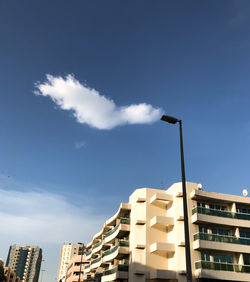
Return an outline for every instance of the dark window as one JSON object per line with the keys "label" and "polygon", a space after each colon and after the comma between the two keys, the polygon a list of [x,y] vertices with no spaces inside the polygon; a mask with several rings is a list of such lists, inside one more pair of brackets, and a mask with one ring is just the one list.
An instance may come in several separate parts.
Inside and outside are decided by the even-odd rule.
{"label": "dark window", "polygon": [[250,255],[244,254],[243,255],[244,261],[244,265],[250,265]]}

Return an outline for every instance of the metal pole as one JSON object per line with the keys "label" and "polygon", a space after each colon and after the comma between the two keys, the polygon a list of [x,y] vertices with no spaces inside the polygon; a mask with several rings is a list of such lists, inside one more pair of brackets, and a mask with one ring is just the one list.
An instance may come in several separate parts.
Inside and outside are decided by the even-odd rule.
{"label": "metal pole", "polygon": [[80,267],[79,280],[78,281],[80,282],[81,281],[80,277],[81,279],[81,273],[82,263],[83,251],[83,247],[81,247],[81,254]]}
{"label": "metal pole", "polygon": [[184,159],[183,140],[182,131],[182,122],[183,121],[179,120],[180,140],[181,161],[182,181],[183,201],[183,203],[184,221],[185,239],[185,243],[186,263],[186,274],[187,282],[192,282],[192,271],[191,264],[190,245],[189,231],[188,214],[187,203],[186,184],[185,172]]}

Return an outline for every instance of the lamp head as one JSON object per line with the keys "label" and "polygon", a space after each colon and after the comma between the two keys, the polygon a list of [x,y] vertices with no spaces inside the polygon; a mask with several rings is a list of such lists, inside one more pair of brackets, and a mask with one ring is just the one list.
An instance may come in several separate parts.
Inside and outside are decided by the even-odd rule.
{"label": "lamp head", "polygon": [[161,120],[172,124],[175,124],[180,121],[177,119],[177,118],[165,115],[164,114],[161,118]]}

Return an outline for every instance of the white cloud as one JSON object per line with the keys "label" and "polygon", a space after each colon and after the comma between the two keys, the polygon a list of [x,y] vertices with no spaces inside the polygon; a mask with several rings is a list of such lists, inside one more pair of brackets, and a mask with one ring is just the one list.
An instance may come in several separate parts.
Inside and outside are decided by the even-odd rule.
{"label": "white cloud", "polygon": [[134,104],[127,106],[117,106],[114,101],[102,95],[96,90],[87,86],[82,84],[71,75],[67,75],[66,78],[60,77],[55,77],[51,75],[47,75],[47,81],[43,83],[36,83],[37,90],[34,92],[37,94],[50,97],[61,109],[74,111],[73,113],[78,122],[83,124],[87,124],[92,127],[99,129],[111,129],[117,126],[127,124],[145,124],[152,123],[158,120],[162,114],[162,110],[158,108],[154,108],[152,105],[144,103],[138,104]]}
{"label": "white cloud", "polygon": [[75,143],[75,148],[77,149],[86,148],[87,146],[87,142],[85,141],[80,141]]}

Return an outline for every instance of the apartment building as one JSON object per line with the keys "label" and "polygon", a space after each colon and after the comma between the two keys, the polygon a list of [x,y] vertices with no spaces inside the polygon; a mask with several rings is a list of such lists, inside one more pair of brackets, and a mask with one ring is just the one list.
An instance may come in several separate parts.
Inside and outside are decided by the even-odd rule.
{"label": "apartment building", "polygon": [[20,279],[10,267],[4,267],[4,263],[2,259],[0,259],[0,270],[1,268],[0,281],[3,282],[1,281],[8,282],[20,282]]}
{"label": "apartment building", "polygon": [[6,281],[4,282],[20,282],[20,280],[19,276],[17,276],[15,272],[9,267],[4,267],[4,273]]}
{"label": "apartment building", "polygon": [[67,269],[69,265],[71,258],[76,255],[81,255],[81,252],[84,252],[84,245],[81,243],[73,244],[69,243],[65,243],[61,249],[60,260],[58,272],[57,279],[58,282],[61,280],[61,281],[65,281]]}
{"label": "apartment building", "polygon": [[26,245],[19,246],[17,245],[12,245],[10,247],[6,263],[6,267],[8,267],[19,277],[22,282],[38,282],[39,278],[40,269],[42,258],[42,249],[36,246]]}
{"label": "apartment building", "polygon": [[[91,261],[84,268],[84,281],[96,281],[100,282],[117,281],[123,282],[168,281],[186,281],[185,245],[182,188],[181,183],[176,183],[166,190],[144,188],[135,190],[130,197],[128,203],[122,203],[116,214],[105,222],[102,229],[92,237],[92,241],[87,244],[86,260]],[[193,275],[193,281],[250,281],[250,199],[245,197],[203,191],[200,184],[187,182],[187,190],[192,271]]]}
{"label": "apartment building", "polygon": [[[84,266],[90,262],[85,259],[85,255],[74,255],[71,259],[67,268],[66,278],[65,282],[76,282],[81,281],[82,282],[84,279],[84,274],[83,276],[84,270]],[[80,280],[79,279],[80,277]]]}

